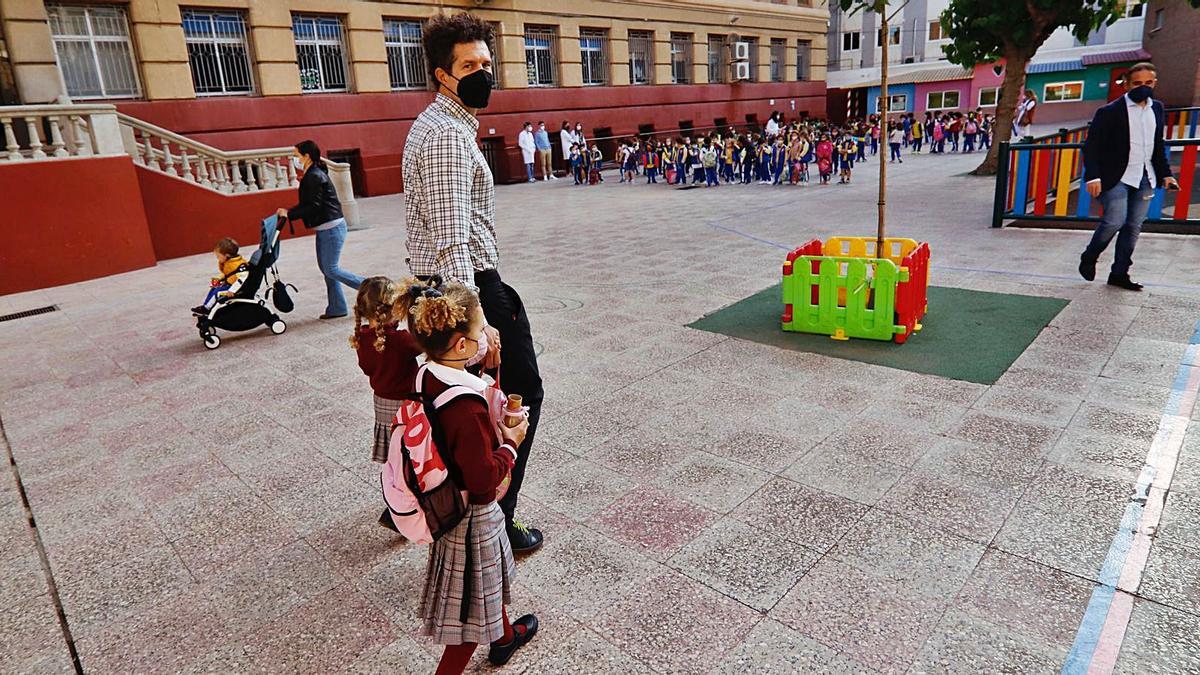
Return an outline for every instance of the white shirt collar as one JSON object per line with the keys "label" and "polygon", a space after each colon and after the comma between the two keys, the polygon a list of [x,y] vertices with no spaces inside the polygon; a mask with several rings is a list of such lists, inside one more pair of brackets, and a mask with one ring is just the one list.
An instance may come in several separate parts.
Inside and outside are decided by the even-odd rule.
{"label": "white shirt collar", "polygon": [[464,370],[449,367],[435,362],[427,361],[428,371],[443,383],[451,386],[458,385],[465,386],[477,392],[483,392],[488,385],[484,380]]}
{"label": "white shirt collar", "polygon": [[[1127,108],[1136,107],[1141,108],[1141,106],[1132,100],[1127,93],[1122,97],[1126,100]],[[1153,99],[1151,98],[1147,100],[1146,110],[1152,107]]]}

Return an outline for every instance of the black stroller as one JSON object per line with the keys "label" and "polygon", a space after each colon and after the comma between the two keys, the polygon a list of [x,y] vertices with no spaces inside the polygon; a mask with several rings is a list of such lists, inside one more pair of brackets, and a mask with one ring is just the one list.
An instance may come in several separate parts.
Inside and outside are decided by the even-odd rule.
{"label": "black stroller", "polygon": [[[211,350],[220,347],[221,341],[215,329],[240,332],[247,331],[265,325],[276,335],[284,333],[287,327],[285,322],[267,306],[268,299],[280,312],[287,313],[293,309],[293,303],[287,290],[289,286],[295,292],[295,287],[281,281],[275,266],[280,252],[280,234],[287,220],[273,214],[262,221],[259,246],[246,266],[247,275],[245,280],[232,296],[219,298],[207,314],[197,314],[197,328],[206,348]],[[263,294],[259,294],[269,270],[273,281]]]}

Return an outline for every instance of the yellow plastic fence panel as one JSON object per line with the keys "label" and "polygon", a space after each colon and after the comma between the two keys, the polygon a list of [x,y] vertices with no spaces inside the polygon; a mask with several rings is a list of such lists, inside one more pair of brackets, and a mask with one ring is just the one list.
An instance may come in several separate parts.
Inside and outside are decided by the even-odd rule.
{"label": "yellow plastic fence panel", "polygon": [[876,239],[872,237],[831,237],[823,244],[823,255],[862,258],[872,258],[881,257],[889,260],[898,266],[902,264],[903,259],[919,245],[914,239],[901,238],[885,238],[884,243],[884,255],[877,256],[875,250]]}
{"label": "yellow plastic fence panel", "polygon": [[1054,210],[1054,216],[1063,216],[1067,215],[1070,188],[1077,149],[1066,149],[1060,152]]}

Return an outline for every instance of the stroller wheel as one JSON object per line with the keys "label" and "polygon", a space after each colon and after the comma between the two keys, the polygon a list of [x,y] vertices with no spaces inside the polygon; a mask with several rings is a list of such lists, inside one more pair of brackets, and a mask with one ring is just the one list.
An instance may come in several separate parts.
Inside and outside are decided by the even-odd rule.
{"label": "stroller wheel", "polygon": [[287,328],[286,323],[282,320],[276,320],[270,324],[270,329],[275,335],[283,334]]}
{"label": "stroller wheel", "polygon": [[210,350],[215,350],[220,346],[221,342],[220,338],[215,334],[210,334],[204,337],[204,346]]}

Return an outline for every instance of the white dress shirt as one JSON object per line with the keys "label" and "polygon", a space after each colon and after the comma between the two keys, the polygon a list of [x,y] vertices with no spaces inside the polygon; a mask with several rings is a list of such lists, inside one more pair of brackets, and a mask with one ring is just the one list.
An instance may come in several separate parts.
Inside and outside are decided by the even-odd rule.
{"label": "white dress shirt", "polygon": [[1157,186],[1157,179],[1151,163],[1155,137],[1156,121],[1152,105],[1153,99],[1148,99],[1145,106],[1138,105],[1125,94],[1124,99],[1127,107],[1130,139],[1129,157],[1127,166],[1120,182],[1136,189],[1140,187],[1144,171],[1149,178],[1150,186]]}

